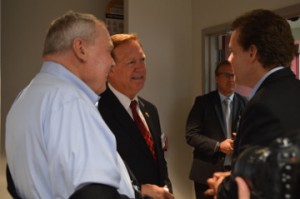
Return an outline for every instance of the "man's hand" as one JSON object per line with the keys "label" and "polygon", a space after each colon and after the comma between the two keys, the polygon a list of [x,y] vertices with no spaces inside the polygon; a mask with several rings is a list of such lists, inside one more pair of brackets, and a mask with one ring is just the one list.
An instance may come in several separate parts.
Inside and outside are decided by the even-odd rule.
{"label": "man's hand", "polygon": [[164,187],[160,187],[156,185],[150,184],[142,184],[141,190],[142,196],[148,196],[154,199],[174,199],[174,196]]}
{"label": "man's hand", "polygon": [[231,139],[226,139],[220,143],[220,148],[219,150],[224,153],[228,155],[231,155],[233,152],[233,140]]}
{"label": "man's hand", "polygon": [[208,185],[210,188],[203,193],[207,196],[214,196],[214,199],[217,199],[217,191],[220,184],[222,183],[223,179],[231,174],[231,172],[227,171],[229,172],[215,172],[212,178],[209,178],[207,181]]}

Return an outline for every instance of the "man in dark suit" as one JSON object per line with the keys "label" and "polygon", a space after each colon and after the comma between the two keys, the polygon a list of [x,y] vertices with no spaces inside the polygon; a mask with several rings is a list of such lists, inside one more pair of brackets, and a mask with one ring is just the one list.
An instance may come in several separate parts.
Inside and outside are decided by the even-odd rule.
{"label": "man in dark suit", "polygon": [[[158,112],[155,106],[146,100],[138,96],[138,92],[143,88],[146,77],[145,55],[136,35],[132,34],[116,34],[111,37],[114,45],[112,55],[115,60],[116,65],[112,67],[111,71],[108,75],[108,89],[102,94],[98,104],[98,108],[104,120],[115,135],[117,142],[117,148],[119,153],[141,185],[141,192],[143,196],[150,197],[154,199],[158,198],[165,199],[173,198],[171,183],[168,176],[167,165],[164,155],[161,138],[161,130]],[[137,107],[132,107],[133,101],[137,101]],[[139,130],[139,125],[143,125],[143,130]],[[146,139],[141,133],[145,131]],[[141,121],[138,122],[136,117]]]}
{"label": "man in dark suit", "polygon": [[[237,78],[237,82],[243,85],[253,88],[252,92],[249,96],[250,100],[241,118],[237,136],[234,146],[234,158],[239,156],[245,149],[252,145],[267,146],[278,137],[287,136],[292,132],[300,128],[300,81],[296,79],[289,67],[294,55],[294,40],[292,35],[290,26],[284,18],[268,10],[255,10],[238,17],[232,24],[233,30],[229,44],[231,51],[229,59],[234,68]],[[232,199],[236,198],[236,187],[232,177],[220,174],[218,174],[209,180],[212,190],[219,199],[228,198]],[[272,193],[263,193],[267,195]]]}
{"label": "man in dark suit", "polygon": [[[240,95],[234,92],[235,86],[235,76],[231,64],[227,61],[223,61],[216,66],[215,73],[215,77],[217,88],[218,89],[202,96],[197,97],[188,117],[186,127],[186,142],[194,148],[194,157],[190,174],[190,178],[194,181],[195,190],[197,199],[206,198],[203,193],[208,187],[206,180],[215,172],[218,171],[231,170],[231,155],[233,151],[233,141],[240,116],[246,104],[246,99]],[[226,100],[230,100],[230,112],[229,123],[226,122],[225,105]]]}

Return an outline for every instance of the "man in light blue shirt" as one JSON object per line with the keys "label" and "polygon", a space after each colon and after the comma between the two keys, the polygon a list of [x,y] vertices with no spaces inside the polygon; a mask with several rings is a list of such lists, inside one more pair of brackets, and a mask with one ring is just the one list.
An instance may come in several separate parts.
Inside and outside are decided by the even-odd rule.
{"label": "man in light blue shirt", "polygon": [[60,198],[92,198],[96,197],[107,198],[134,198],[134,193],[128,173],[125,166],[116,149],[116,139],[103,120],[96,107],[99,96],[106,88],[106,78],[110,69],[115,63],[111,56],[113,46],[104,24],[92,15],[77,13],[71,11],[56,20],[51,24],[45,40],[43,56],[44,62],[41,70],[31,82],[19,95],[12,106],[8,114],[6,124],[6,144],[7,160],[16,189],[17,194],[22,198],[28,198],[32,199],[39,198],[47,199]]}

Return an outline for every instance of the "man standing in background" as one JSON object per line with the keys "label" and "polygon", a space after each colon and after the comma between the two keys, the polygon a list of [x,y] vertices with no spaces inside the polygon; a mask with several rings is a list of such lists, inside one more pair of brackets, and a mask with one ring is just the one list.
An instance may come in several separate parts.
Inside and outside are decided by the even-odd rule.
{"label": "man standing in background", "polygon": [[235,86],[235,75],[231,64],[227,61],[223,61],[216,66],[215,73],[215,81],[218,89],[202,96],[197,97],[188,117],[186,125],[186,142],[194,148],[194,157],[190,173],[190,177],[194,182],[195,191],[197,199],[202,199],[207,198],[203,193],[208,187],[206,180],[216,171],[231,171],[231,156],[233,152],[233,141],[240,116],[244,109],[247,101],[244,97],[234,92]]}
{"label": "man standing in background", "polygon": [[103,118],[115,135],[117,142],[117,149],[123,159],[127,164],[141,185],[141,192],[143,196],[155,199],[170,199],[174,198],[172,194],[172,186],[168,176],[167,165],[164,155],[161,139],[161,130],[158,112],[156,108],[153,104],[138,96],[139,91],[143,89],[146,78],[146,66],[145,61],[146,57],[136,35],[132,34],[116,34],[111,37],[114,45],[112,55],[116,63],[112,68],[108,76],[108,89],[102,94],[98,104],[98,108]]}

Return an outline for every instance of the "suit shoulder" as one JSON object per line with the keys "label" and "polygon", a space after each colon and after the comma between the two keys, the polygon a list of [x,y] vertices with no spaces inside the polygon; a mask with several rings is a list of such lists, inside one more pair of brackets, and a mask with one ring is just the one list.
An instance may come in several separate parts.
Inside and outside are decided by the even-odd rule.
{"label": "suit shoulder", "polygon": [[248,100],[245,96],[238,94],[240,93],[235,93],[235,95],[237,98],[238,99],[241,101],[245,102],[246,104],[248,101]]}
{"label": "suit shoulder", "polygon": [[107,89],[107,90],[100,94],[100,98],[98,102],[98,109],[99,111],[107,109],[111,109],[111,107],[115,107],[116,104],[120,103],[117,98],[112,92],[110,89]]}
{"label": "suit shoulder", "polygon": [[142,106],[148,107],[152,107],[156,109],[156,106],[154,104],[147,100],[139,96],[138,97],[139,101]]}
{"label": "suit shoulder", "polygon": [[218,97],[218,95],[217,91],[211,91],[213,92],[209,92],[209,93],[198,96],[195,98],[195,101],[203,101],[210,100],[214,98]]}

